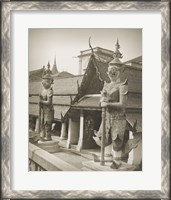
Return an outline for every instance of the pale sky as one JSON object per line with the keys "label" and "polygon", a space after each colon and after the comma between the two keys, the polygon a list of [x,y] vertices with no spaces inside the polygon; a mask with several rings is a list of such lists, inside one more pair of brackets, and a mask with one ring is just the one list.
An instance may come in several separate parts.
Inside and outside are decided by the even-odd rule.
{"label": "pale sky", "polygon": [[142,29],[110,29],[112,28],[104,29],[106,28],[101,29],[97,28],[93,29],[82,28],[78,29],[77,28],[67,29],[60,28],[54,29],[29,29],[28,39],[29,45],[29,71],[41,68],[45,65],[46,67],[49,60],[51,67],[53,66],[55,54],[56,56],[57,67],[60,72],[64,70],[74,74],[78,74],[78,68],[79,64],[77,56],[84,50],[89,49],[89,45],[88,40],[91,35],[91,43],[92,47],[99,47],[111,50],[115,50],[115,46],[117,38],[119,38],[120,50],[123,55],[122,62],[129,60],[142,55]]}

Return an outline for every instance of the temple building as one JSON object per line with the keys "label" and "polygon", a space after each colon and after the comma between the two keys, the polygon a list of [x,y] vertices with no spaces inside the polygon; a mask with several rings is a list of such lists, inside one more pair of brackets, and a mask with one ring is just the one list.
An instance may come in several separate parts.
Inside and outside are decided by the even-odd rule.
{"label": "temple building", "polygon": [[55,79],[59,77],[61,78],[68,77],[73,77],[74,75],[66,71],[59,72],[57,67],[56,60],[56,56],[54,59],[54,63],[52,67],[51,66],[49,60],[46,68],[44,65],[42,68],[35,70],[29,72],[29,82],[40,81],[42,80],[42,76],[46,73],[51,74],[53,77]]}
{"label": "temple building", "polygon": [[[92,53],[92,50],[91,49],[87,49],[89,50],[80,51],[80,55],[78,56],[79,60],[79,69],[78,74],[84,74],[87,66],[88,66],[88,63]],[[97,47],[93,48],[93,50],[94,54],[98,56],[106,62],[108,62],[112,60],[113,56],[113,54],[114,52],[110,50],[99,47]]]}
{"label": "temple building", "polygon": [[[56,127],[56,135],[60,137],[61,145],[67,148],[73,148],[77,150],[98,148],[98,147],[93,139],[94,131],[99,129],[101,122],[101,108],[99,104],[101,91],[105,82],[109,82],[109,78],[107,74],[107,71],[109,63],[113,58],[117,58],[116,54],[120,54],[119,47],[119,43],[117,40],[115,51],[106,50],[99,47],[92,50],[82,51],[80,58],[80,73],[84,72],[84,74],[76,76],[64,78],[56,78],[54,82],[53,89],[54,96],[53,97],[53,101],[55,112],[55,118],[54,122]],[[121,82],[128,81],[128,97],[126,109],[126,119],[129,125],[128,129],[130,137],[142,137],[142,57],[138,57],[127,62],[123,63],[124,67],[124,71],[121,75]],[[38,95],[41,89],[41,82],[33,81],[29,83],[29,111],[30,121],[34,121],[35,126],[29,126],[36,131],[38,126]],[[133,157],[134,157],[134,162],[140,163],[141,159],[141,154],[142,148],[135,150]],[[131,133],[131,129],[136,123],[136,134]],[[84,59],[88,57],[88,64]],[[54,66],[56,64],[55,60]]]}
{"label": "temple building", "polygon": [[140,67],[141,69],[142,65],[142,56],[138,56],[140,57],[137,57],[133,59],[129,60],[123,63],[126,65],[129,65],[135,67]]}

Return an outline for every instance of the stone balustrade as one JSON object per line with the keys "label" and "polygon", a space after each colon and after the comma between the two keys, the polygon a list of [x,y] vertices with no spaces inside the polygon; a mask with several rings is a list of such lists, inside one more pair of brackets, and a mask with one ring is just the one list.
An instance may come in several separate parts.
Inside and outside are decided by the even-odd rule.
{"label": "stone balustrade", "polygon": [[33,160],[29,159],[29,171],[47,171],[35,162]]}
{"label": "stone balustrade", "polygon": [[80,170],[75,167],[66,162],[50,153],[30,143],[29,144],[29,170],[32,171],[76,171]]}

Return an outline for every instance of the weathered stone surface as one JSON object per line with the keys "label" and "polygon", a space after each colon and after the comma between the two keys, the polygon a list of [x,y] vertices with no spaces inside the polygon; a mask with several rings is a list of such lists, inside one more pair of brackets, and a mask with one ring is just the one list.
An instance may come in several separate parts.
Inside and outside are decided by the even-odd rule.
{"label": "weathered stone surface", "polygon": [[114,169],[110,168],[110,167],[112,163],[113,162],[106,162],[104,166],[102,166],[101,167],[100,162],[88,161],[84,162],[83,161],[83,165],[85,168],[89,168],[90,170],[99,171],[133,171],[137,168],[135,166],[127,164],[127,163],[122,162],[121,166],[117,169]]}
{"label": "weathered stone surface", "polygon": [[37,146],[41,148],[50,153],[54,153],[60,151],[59,144],[58,143],[60,142],[56,141],[52,141],[54,140],[50,141],[48,141],[40,142],[39,140]]}
{"label": "weathered stone surface", "polygon": [[38,147],[30,143],[29,144],[29,159],[33,161],[43,168],[44,170],[51,171],[79,171],[79,169],[75,167],[74,166],[69,164],[61,159],[53,155]]}
{"label": "weathered stone surface", "polygon": [[[100,162],[101,160],[101,155],[99,154],[92,154],[94,162]],[[104,159],[106,162],[112,162],[113,160],[113,159],[112,155],[108,155],[106,156],[105,154]]]}
{"label": "weathered stone surface", "polygon": [[30,169],[28,170],[32,171],[36,171],[37,170],[36,167],[36,163],[32,161],[30,161],[30,166],[29,164]]}

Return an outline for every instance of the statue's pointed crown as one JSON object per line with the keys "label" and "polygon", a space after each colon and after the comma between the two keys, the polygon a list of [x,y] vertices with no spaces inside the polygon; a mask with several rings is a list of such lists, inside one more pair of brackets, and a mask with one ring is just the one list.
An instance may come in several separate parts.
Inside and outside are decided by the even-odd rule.
{"label": "statue's pointed crown", "polygon": [[117,41],[115,45],[115,50],[113,54],[113,58],[115,58],[113,60],[109,62],[109,65],[117,65],[117,66],[122,64],[123,63],[119,60],[123,58],[121,57],[123,57],[121,52],[119,51],[120,47],[118,38],[117,37]]}

